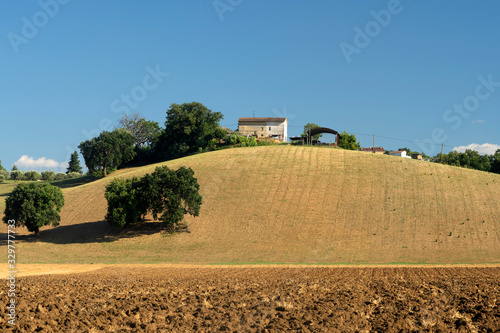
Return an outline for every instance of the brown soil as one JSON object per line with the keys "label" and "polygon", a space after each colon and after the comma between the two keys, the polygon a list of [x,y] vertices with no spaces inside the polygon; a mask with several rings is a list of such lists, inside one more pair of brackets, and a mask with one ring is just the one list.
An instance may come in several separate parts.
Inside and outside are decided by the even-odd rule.
{"label": "brown soil", "polygon": [[[251,332],[297,331],[302,332],[424,331],[439,332],[492,332],[500,329],[500,267],[476,268],[322,268],[318,267],[308,268],[260,268],[239,267],[233,268],[121,267],[117,266],[84,273],[18,277],[17,330],[23,332],[84,332],[107,331],[189,332],[193,331],[210,332],[226,331]],[[0,330],[5,331],[9,329],[6,306],[1,307]],[[5,288],[1,294],[3,305],[9,301]]]}

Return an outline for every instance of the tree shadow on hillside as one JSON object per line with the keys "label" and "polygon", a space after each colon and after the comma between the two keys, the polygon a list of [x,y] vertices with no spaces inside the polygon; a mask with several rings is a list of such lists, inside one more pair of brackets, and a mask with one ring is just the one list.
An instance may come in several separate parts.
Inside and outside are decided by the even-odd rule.
{"label": "tree shadow on hillside", "polygon": [[[58,244],[110,243],[125,238],[132,238],[159,233],[172,233],[172,228],[164,225],[162,222],[147,220],[136,225],[125,229],[117,229],[109,225],[108,221],[104,220],[103,221],[89,222],[78,224],[57,227],[40,231],[38,236],[33,234],[25,235],[15,234],[15,243],[24,242],[30,242],[28,243],[40,242]],[[0,245],[7,245],[7,233],[0,233]],[[189,232],[186,228],[177,231]]]}
{"label": "tree shadow on hillside", "polygon": [[[99,178],[91,176],[83,176],[81,177],[76,178],[61,180],[57,180],[49,181],[50,184],[61,188],[62,189],[75,187],[93,182],[101,178]],[[12,186],[12,190],[18,185],[22,183],[28,183],[33,181],[20,181],[13,184],[16,186]],[[7,197],[11,195],[11,191],[3,193],[0,193],[0,197]],[[42,183],[47,183],[47,181],[42,181]]]}
{"label": "tree shadow on hillside", "polygon": [[69,188],[78,186],[90,183],[99,179],[101,179],[90,175],[86,175],[88,176],[85,176],[69,179],[53,181],[49,182],[53,185],[62,188]]}

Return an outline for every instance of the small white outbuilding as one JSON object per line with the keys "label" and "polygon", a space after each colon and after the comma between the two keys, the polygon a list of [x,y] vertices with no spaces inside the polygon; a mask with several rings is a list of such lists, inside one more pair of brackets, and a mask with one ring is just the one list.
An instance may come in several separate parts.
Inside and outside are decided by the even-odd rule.
{"label": "small white outbuilding", "polygon": [[404,151],[390,151],[389,154],[391,156],[395,156],[405,158],[412,158],[409,156],[407,156],[407,152],[403,150]]}

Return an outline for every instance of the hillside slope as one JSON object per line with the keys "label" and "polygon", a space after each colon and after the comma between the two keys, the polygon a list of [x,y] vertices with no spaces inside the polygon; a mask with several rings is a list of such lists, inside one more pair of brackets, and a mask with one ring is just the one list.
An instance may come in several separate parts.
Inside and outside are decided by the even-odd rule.
{"label": "hillside slope", "polygon": [[143,227],[118,235],[103,221],[106,209],[104,186],[114,177],[128,177],[152,172],[157,165],[121,170],[104,179],[86,185],[64,190],[67,205],[63,208],[61,226],[42,230],[38,242],[29,237],[20,245],[19,258],[24,263],[64,262],[69,263],[143,263],[166,262],[193,263],[481,263],[500,262],[500,175],[401,158],[335,149],[312,147],[270,146],[224,150],[192,156],[164,163],[170,167],[189,166],[195,170],[204,200],[200,216],[196,218],[187,217],[191,232],[170,236],[148,227]]}

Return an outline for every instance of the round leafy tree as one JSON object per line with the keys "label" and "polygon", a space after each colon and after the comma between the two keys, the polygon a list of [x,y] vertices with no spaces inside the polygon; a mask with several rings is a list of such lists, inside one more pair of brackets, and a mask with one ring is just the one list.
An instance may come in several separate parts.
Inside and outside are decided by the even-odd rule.
{"label": "round leafy tree", "polygon": [[152,174],[147,174],[141,178],[123,179],[114,179],[106,188],[105,196],[108,202],[108,209],[106,218],[111,225],[120,228],[135,224],[149,212],[155,219],[159,219],[169,226],[176,226],[183,220],[185,213],[194,216],[198,216],[202,202],[202,197],[199,193],[199,185],[192,169],[183,167],[176,170],[172,170],[165,166],[156,168]]}
{"label": "round leafy tree", "polygon": [[194,171],[190,168],[181,167],[175,171],[170,169],[166,166],[157,167],[153,173],[145,175],[142,180],[143,184],[142,189],[142,200],[149,203],[149,209],[156,220],[161,213],[160,220],[169,225],[177,224],[183,220],[185,214],[189,214],[195,217],[199,215],[202,202],[202,197],[199,193],[199,185],[194,175]]}
{"label": "round leafy tree", "polygon": [[133,225],[140,219],[141,215],[145,215],[147,211],[147,206],[144,210],[139,204],[141,200],[141,196],[138,189],[140,183],[137,177],[134,178],[128,179],[115,178],[111,183],[107,185],[105,194],[108,204],[108,210],[106,218],[110,224],[118,228],[122,228],[128,225]]}
{"label": "round leafy tree", "polygon": [[56,226],[59,225],[60,217],[59,213],[64,204],[64,197],[61,188],[45,183],[23,183],[16,186],[6,201],[6,206],[3,220],[6,224],[10,220],[16,220],[16,227],[21,226],[26,226],[29,231],[38,235],[40,227],[48,225]]}

